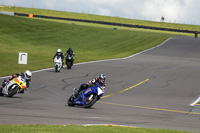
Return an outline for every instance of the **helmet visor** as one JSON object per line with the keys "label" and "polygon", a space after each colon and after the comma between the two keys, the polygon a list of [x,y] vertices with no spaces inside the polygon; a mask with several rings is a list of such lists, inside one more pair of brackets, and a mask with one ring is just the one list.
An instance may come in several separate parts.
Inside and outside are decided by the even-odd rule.
{"label": "helmet visor", "polygon": [[29,79],[32,77],[26,74],[26,78]]}
{"label": "helmet visor", "polygon": [[106,80],[103,79],[99,79],[103,82]]}

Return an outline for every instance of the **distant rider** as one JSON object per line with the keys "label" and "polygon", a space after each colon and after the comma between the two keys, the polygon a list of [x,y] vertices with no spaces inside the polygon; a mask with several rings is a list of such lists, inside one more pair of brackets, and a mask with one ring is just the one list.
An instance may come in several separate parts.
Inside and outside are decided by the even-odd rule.
{"label": "distant rider", "polygon": [[57,49],[57,51],[53,58],[53,62],[54,62],[54,58],[57,56],[61,56],[62,64],[62,68],[63,66],[64,62],[63,64],[64,56],[61,49]]}
{"label": "distant rider", "polygon": [[74,95],[73,93],[74,97],[78,97],[80,91],[81,92],[83,90],[89,88],[87,87],[92,87],[96,86],[96,84],[100,85],[98,86],[105,89],[106,84],[105,83],[106,76],[104,74],[100,74],[99,76],[98,74],[98,77],[91,80],[87,83],[85,84],[81,84],[79,88],[75,90],[74,91]]}
{"label": "distant rider", "polygon": [[195,34],[195,38],[197,38],[199,33],[200,32],[196,31],[193,33]]}
{"label": "distant rider", "polygon": [[75,54],[72,49],[73,48],[70,48],[66,51],[65,56],[66,58],[68,54],[69,55],[73,58],[72,65],[73,65]]}
{"label": "distant rider", "polygon": [[[31,81],[32,72],[31,72],[28,70],[27,70],[23,73],[16,73],[10,77],[7,81],[5,80],[3,80],[2,85],[3,89],[5,85],[11,81],[11,80],[20,76],[25,79],[26,83],[26,86],[28,89]],[[18,93],[24,93],[24,88],[23,90]]]}

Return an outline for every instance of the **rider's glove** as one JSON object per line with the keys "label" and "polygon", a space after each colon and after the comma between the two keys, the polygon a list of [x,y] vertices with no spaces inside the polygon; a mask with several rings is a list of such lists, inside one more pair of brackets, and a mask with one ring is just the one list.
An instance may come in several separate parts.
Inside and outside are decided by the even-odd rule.
{"label": "rider's glove", "polygon": [[103,86],[100,88],[104,90],[102,91],[105,91],[105,86]]}
{"label": "rider's glove", "polygon": [[93,83],[95,83],[95,79],[94,79],[90,81],[92,82],[91,83],[95,84]]}

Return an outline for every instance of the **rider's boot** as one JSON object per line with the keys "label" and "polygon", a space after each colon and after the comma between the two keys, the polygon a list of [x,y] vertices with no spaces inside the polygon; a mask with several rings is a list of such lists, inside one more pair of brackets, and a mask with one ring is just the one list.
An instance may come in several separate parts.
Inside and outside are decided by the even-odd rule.
{"label": "rider's boot", "polygon": [[77,98],[78,96],[78,89],[76,88],[74,88],[73,93],[73,97]]}
{"label": "rider's boot", "polygon": [[62,67],[60,68],[63,68],[64,61],[63,63],[62,61]]}
{"label": "rider's boot", "polygon": [[5,80],[3,80],[2,83],[2,87],[3,89],[8,82]]}
{"label": "rider's boot", "polygon": [[71,62],[71,66],[73,66],[73,59]]}

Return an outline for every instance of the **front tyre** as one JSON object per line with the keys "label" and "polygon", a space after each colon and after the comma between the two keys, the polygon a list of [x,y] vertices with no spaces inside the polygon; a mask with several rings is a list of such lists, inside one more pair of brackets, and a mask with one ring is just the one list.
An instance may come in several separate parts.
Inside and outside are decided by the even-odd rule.
{"label": "front tyre", "polygon": [[60,68],[61,69],[58,65],[58,69],[57,72],[60,72]]}
{"label": "front tyre", "polygon": [[68,106],[75,106],[74,102],[73,104],[74,99],[73,94],[68,100]]}
{"label": "front tyre", "polygon": [[58,65],[56,65],[55,68],[55,72],[58,72]]}
{"label": "front tyre", "polygon": [[71,69],[72,63],[69,61],[67,61],[66,66],[67,64],[67,69]]}
{"label": "front tyre", "polygon": [[84,105],[85,103],[84,108],[89,108],[93,106],[96,102],[98,98],[99,97],[95,94],[91,94],[85,98]]}

